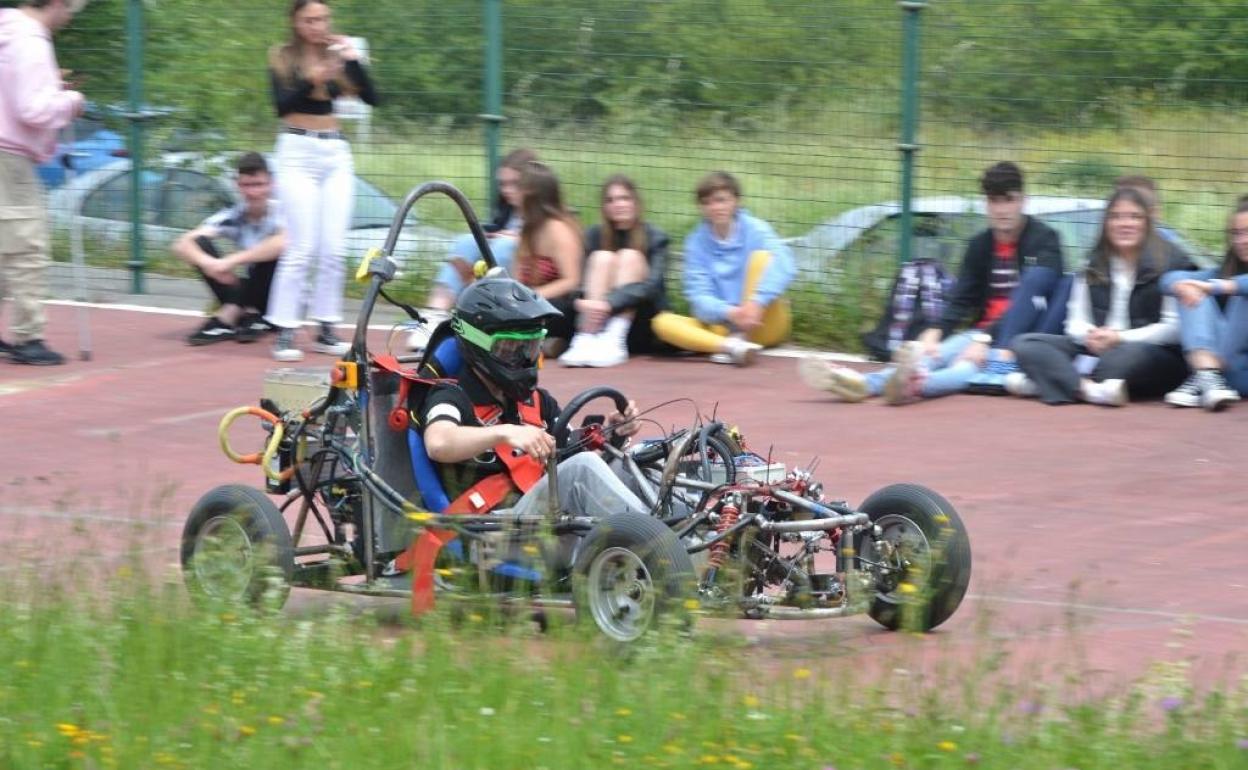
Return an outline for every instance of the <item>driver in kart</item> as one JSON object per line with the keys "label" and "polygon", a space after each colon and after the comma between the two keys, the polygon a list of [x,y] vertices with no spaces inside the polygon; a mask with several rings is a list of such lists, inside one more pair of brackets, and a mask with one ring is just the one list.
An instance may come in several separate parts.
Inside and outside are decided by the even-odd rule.
{"label": "driver in kart", "polygon": [[[547,505],[546,464],[556,447],[556,438],[549,432],[559,413],[558,403],[547,391],[537,386],[540,353],[548,322],[562,315],[552,304],[518,281],[505,277],[486,277],[470,285],[458,299],[450,321],[466,366],[455,383],[438,383],[425,398],[419,425],[427,452],[436,467],[450,502],[447,512],[477,514],[511,507],[514,513],[542,513]],[[649,510],[596,452],[578,452],[558,464],[559,509],[567,513],[600,516],[629,511],[647,514]],[[616,435],[631,436],[639,430],[636,406],[630,401],[625,411],[607,415],[606,424]]]}

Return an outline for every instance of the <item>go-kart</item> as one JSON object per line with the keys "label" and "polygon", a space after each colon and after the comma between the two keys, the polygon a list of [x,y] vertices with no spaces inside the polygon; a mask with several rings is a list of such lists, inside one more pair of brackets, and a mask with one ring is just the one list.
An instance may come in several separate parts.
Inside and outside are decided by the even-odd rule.
{"label": "go-kart", "polygon": [[[667,616],[683,627],[696,607],[737,612],[750,619],[831,617],[866,611],[887,627],[934,628],[953,614],[965,592],[970,572],[969,540],[957,513],[941,496],[914,484],[884,487],[854,510],[841,502],[827,502],[808,470],[786,471],[746,450],[738,433],[713,420],[629,446],[598,418],[572,423],[589,402],[606,396],[622,411],[628,400],[615,389],[595,388],[571,398],[550,430],[560,444],[547,469],[550,502],[544,515],[520,515],[506,509],[483,515],[449,513],[446,494],[410,417],[435,383],[453,377],[463,365],[447,326],[434,331],[424,354],[410,359],[368,351],[367,332],[376,303],[384,298],[420,322],[419,312],[388,297],[384,287],[397,273],[391,253],[409,209],[423,196],[436,192],[450,196],[459,207],[488,267],[494,263],[488,243],[467,201],[455,187],[435,181],[411,190],[399,209],[382,250],[363,259],[357,277],[368,281],[349,352],[325,375],[288,370],[270,373],[259,407],[241,407],[224,416],[220,430],[222,450],[233,460],[262,466],[266,491],[240,485],[218,486],[198,500],[184,526],[181,554],[186,585],[200,602],[245,601],[281,606],[291,586],[411,599],[414,613],[426,611],[438,600],[483,600],[511,606],[570,608],[614,641],[635,640]],[[585,450],[603,452],[653,513],[573,516],[558,509],[558,460]],[[243,455],[229,445],[229,426],[243,414],[260,417],[268,433],[262,451]]]}
{"label": "go-kart", "polygon": [[[971,552],[967,531],[953,506],[939,494],[917,484],[894,484],[877,490],[855,509],[840,501],[825,501],[823,486],[812,478],[813,468],[790,470],[746,449],[740,431],[715,420],[696,420],[692,426],[623,450],[609,440],[610,430],[592,422],[580,440],[614,458],[622,476],[663,522],[672,528],[695,563],[700,607],[753,618],[796,619],[837,617],[864,612],[889,629],[931,630],[951,617],[965,595],[971,572]],[[561,414],[558,429],[571,423],[577,412],[594,398],[607,397],[620,406],[628,401],[612,388],[593,388],[573,398]]]}

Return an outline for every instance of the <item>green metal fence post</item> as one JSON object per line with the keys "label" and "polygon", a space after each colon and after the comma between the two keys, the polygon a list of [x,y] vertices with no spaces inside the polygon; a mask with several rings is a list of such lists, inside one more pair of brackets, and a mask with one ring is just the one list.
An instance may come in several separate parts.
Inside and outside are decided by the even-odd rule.
{"label": "green metal fence post", "polygon": [[498,196],[497,182],[495,174],[499,160],[499,149],[501,125],[505,118],[502,113],[502,33],[502,0],[484,0],[484,112],[479,116],[485,123],[485,137],[489,199],[492,203]]}
{"label": "green metal fence post", "polygon": [[929,4],[921,0],[901,0],[900,5],[904,13],[904,21],[901,137],[898,148],[902,155],[901,198],[901,221],[900,262],[905,263],[911,259],[913,227],[912,206],[914,156],[919,148],[915,141],[918,118],[919,38],[921,12]]}
{"label": "green metal fence post", "polygon": [[143,121],[141,117],[143,89],[143,0],[128,0],[126,16],[127,54],[127,90],[129,130],[129,151],[132,167],[130,197],[131,241],[131,255],[128,265],[132,272],[132,293],[139,294],[144,293],[144,272],[145,264],[141,209],[141,174],[144,163],[143,142]]}

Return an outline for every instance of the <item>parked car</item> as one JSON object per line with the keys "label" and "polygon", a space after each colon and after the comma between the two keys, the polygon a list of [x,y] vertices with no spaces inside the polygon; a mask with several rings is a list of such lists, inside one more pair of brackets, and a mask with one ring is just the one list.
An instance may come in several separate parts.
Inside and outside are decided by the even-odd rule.
{"label": "parked car", "polygon": [[37,173],[45,188],[51,190],[63,184],[68,177],[67,171],[71,166],[74,174],[81,174],[112,163],[127,155],[125,140],[121,135],[109,129],[97,119],[81,117],[73,121],[73,142],[58,142],[54,157],[37,167]]}
{"label": "parked car", "polygon": [[[813,228],[810,232],[791,241],[800,269],[812,280],[834,279],[844,270],[845,257],[885,260],[891,267],[899,256],[901,205],[897,202],[888,202],[849,210]],[[913,201],[914,231],[913,256],[938,258],[952,269],[956,269],[967,241],[976,233],[987,227],[983,197],[920,197]],[[1040,195],[1029,195],[1025,212],[1039,218],[1058,231],[1061,237],[1068,269],[1079,268],[1098,237],[1105,203],[1101,199]],[[1212,264],[1211,257],[1189,239],[1171,230],[1169,234],[1199,263]]]}
{"label": "parked car", "polygon": [[[199,225],[208,216],[241,199],[226,165],[212,163],[197,154],[167,154],[143,170],[141,178],[141,216],[144,226],[144,242],[147,249],[166,249],[182,233]],[[130,206],[131,160],[115,158],[110,163],[78,176],[53,192],[48,203],[53,230],[67,233],[77,213],[86,242],[106,244],[125,241],[130,235]],[[355,179],[355,198],[353,214],[347,238],[349,260],[356,262],[371,247],[381,247],[398,205],[376,186],[357,175]],[[453,234],[439,228],[418,225],[412,215],[396,243],[395,256],[401,266],[414,267],[414,259],[442,260]]]}

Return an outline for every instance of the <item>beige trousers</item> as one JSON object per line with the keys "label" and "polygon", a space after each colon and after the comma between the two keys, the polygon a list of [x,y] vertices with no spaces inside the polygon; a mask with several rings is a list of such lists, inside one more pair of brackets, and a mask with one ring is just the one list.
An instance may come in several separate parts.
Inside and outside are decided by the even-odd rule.
{"label": "beige trousers", "polygon": [[34,162],[25,157],[0,151],[0,297],[6,290],[13,300],[9,329],[17,344],[42,338],[46,320],[42,304],[47,295],[46,274],[50,259],[44,195],[42,186],[36,175]]}

